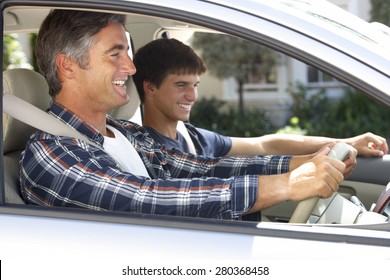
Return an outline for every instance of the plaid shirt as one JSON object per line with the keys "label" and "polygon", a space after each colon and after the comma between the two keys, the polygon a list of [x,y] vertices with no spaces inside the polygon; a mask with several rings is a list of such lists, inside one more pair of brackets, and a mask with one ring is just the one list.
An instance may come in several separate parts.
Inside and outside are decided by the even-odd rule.
{"label": "plaid shirt", "polygon": [[91,129],[70,111],[53,102],[48,112],[65,122],[101,146],[101,149],[78,139],[53,135],[39,131],[30,138],[20,160],[20,187],[25,202],[45,206],[79,207],[97,210],[134,212],[217,218],[236,218],[241,216],[252,207],[257,197],[258,175],[287,173],[291,156],[224,157],[218,158],[191,155],[175,150],[168,150],[156,143],[142,127],[129,121],[115,120],[107,115],[107,123],[122,132],[135,148],[143,161],[151,178],[140,177],[122,170],[114,160],[103,149],[103,135]]}

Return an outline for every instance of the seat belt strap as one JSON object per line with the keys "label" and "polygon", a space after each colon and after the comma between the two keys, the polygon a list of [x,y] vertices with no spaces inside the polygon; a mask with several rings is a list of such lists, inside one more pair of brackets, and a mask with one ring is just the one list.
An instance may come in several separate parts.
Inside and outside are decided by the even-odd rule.
{"label": "seat belt strap", "polygon": [[[70,137],[82,140],[100,149],[103,148],[89,139],[79,132],[58,119],[35,106],[18,97],[5,92],[3,94],[3,112],[14,118],[35,128],[53,135],[58,135]],[[135,171],[136,173],[142,176],[149,177],[144,164],[132,144],[129,141],[131,156],[131,158],[137,162],[139,166],[134,170],[142,170],[142,172]],[[18,110],[13,109],[18,107]]]}
{"label": "seat belt strap", "polygon": [[177,131],[181,133],[185,139],[189,148],[189,152],[195,155],[197,154],[196,151],[194,144],[183,121],[178,121],[177,126]]}
{"label": "seat belt strap", "polygon": [[[89,139],[76,130],[61,121],[57,119],[53,116],[43,111],[37,107],[14,95],[4,92],[3,95],[3,111],[7,114],[16,119],[33,127],[51,134],[56,135],[66,136],[82,140],[95,147],[102,148],[97,144],[93,142]],[[15,110],[16,107],[19,110]]]}

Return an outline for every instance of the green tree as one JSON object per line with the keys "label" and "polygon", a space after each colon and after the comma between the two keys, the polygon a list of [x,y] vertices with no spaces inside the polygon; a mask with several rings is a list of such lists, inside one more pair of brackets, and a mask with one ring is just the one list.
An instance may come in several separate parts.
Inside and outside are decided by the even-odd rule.
{"label": "green tree", "polygon": [[201,56],[206,64],[210,74],[222,79],[232,77],[237,81],[238,87],[237,91],[239,96],[239,111],[242,115],[244,111],[243,87],[249,75],[255,75],[263,77],[268,77],[276,65],[277,59],[276,53],[270,49],[249,41],[234,37],[222,34],[208,33],[195,33],[192,39],[192,46],[201,51]]}
{"label": "green tree", "polygon": [[32,68],[32,66],[28,63],[26,55],[23,51],[22,47],[19,41],[18,40],[18,35],[16,34],[11,34],[7,35],[3,35],[3,44],[4,48],[3,57],[3,70],[10,68],[22,67],[23,68]]}
{"label": "green tree", "polygon": [[390,1],[388,0],[371,0],[371,21],[374,21],[382,23],[388,26],[390,26]]}

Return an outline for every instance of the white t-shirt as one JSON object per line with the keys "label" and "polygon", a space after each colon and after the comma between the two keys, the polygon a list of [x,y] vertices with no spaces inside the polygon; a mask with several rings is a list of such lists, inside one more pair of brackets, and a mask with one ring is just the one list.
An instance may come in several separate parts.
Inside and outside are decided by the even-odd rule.
{"label": "white t-shirt", "polygon": [[107,126],[107,128],[115,134],[115,138],[104,136],[104,142],[103,146],[106,152],[113,157],[122,168],[127,171],[133,174],[145,177],[149,177],[148,173],[143,162],[134,147],[125,136],[112,126]]}

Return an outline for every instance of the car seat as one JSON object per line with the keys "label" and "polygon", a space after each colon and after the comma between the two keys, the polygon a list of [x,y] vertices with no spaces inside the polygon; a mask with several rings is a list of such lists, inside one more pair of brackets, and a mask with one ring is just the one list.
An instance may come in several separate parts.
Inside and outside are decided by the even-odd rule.
{"label": "car seat", "polygon": [[[4,166],[5,203],[23,204],[24,203],[20,195],[18,184],[19,176],[19,159],[21,152],[25,149],[25,145],[30,136],[36,131],[36,129],[3,113],[3,144]],[[44,77],[35,71],[27,69],[11,69],[3,72],[3,84],[4,92],[14,95],[22,99],[45,111],[49,106],[51,98],[48,93],[49,89]]]}

